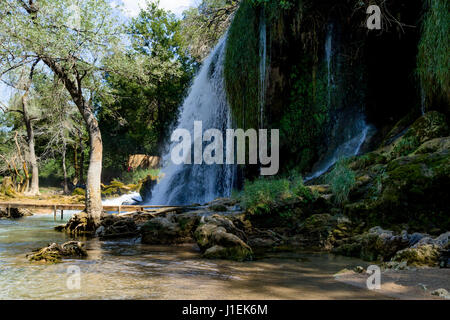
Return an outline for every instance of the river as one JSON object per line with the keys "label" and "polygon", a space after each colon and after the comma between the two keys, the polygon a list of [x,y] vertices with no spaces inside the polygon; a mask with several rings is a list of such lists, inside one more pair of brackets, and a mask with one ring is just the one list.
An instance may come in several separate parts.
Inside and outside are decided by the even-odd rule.
{"label": "river", "polygon": [[[53,227],[63,222],[53,220],[53,215],[36,215],[16,220],[0,220],[0,299],[360,299],[381,298],[377,294],[340,283],[334,280],[333,274],[342,269],[358,265],[365,265],[363,261],[326,254],[316,254],[296,253],[274,254],[249,262],[214,261],[202,259],[195,245],[168,246],[153,246],[140,244],[138,238],[120,241],[101,241],[97,239],[86,240],[89,257],[85,259],[71,259],[59,264],[48,265],[28,262],[25,255],[34,249],[45,246],[52,242],[61,243],[70,239],[67,235],[53,231]],[[71,289],[66,285],[72,274],[68,274],[69,266],[77,266],[80,271],[80,289]],[[69,215],[65,215],[65,220],[69,220]]]}

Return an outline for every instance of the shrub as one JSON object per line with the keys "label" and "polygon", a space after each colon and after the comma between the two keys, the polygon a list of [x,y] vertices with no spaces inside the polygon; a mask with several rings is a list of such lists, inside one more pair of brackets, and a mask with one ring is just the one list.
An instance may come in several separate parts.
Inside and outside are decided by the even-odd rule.
{"label": "shrub", "polygon": [[337,204],[341,204],[348,200],[349,193],[354,186],[356,182],[356,175],[354,171],[349,168],[348,160],[342,159],[337,162],[335,166],[328,176],[328,182],[335,197],[335,201]]}
{"label": "shrub", "polygon": [[[261,178],[251,182],[247,181],[240,196],[244,208],[251,214],[259,214],[268,213],[278,204],[287,200],[302,199],[303,202],[310,202],[315,200],[318,195],[313,193],[310,189],[303,184],[303,177],[293,170],[287,179]],[[236,198],[236,192],[232,195]]]}
{"label": "shrub", "polygon": [[246,182],[244,188],[242,195],[242,202],[245,209],[252,214],[265,213],[271,212],[270,210],[277,202],[291,198],[292,196],[290,189],[290,182],[286,179],[267,179],[261,178],[251,182]]}

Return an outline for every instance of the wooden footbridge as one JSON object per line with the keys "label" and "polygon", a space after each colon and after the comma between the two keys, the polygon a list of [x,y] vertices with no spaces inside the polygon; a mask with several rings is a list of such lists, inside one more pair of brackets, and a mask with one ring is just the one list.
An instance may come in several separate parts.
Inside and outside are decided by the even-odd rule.
{"label": "wooden footbridge", "polygon": [[[43,210],[49,210],[53,211],[54,215],[54,219],[56,220],[58,211],[60,212],[61,221],[64,216],[64,211],[72,210],[75,211],[82,211],[86,208],[85,204],[54,204],[32,203],[20,203],[0,202],[0,208],[6,209],[9,216],[10,214],[10,210],[14,208],[18,209]],[[119,214],[122,214],[134,212],[151,212],[166,211],[169,209],[178,209],[186,207],[174,206],[156,206],[134,205],[104,205],[103,210],[107,212],[111,212]]]}

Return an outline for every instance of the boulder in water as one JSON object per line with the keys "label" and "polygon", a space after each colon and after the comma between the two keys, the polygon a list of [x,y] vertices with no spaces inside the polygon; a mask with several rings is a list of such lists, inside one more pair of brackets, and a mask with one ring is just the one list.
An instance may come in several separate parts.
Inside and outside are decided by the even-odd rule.
{"label": "boulder in water", "polygon": [[142,243],[151,244],[176,244],[192,242],[191,231],[197,223],[198,219],[195,213],[191,214],[187,213],[179,216],[170,214],[165,217],[157,217],[150,220],[142,226],[140,230],[142,237]]}
{"label": "boulder in water", "polygon": [[73,215],[67,223],[66,225],[55,227],[55,231],[64,231],[76,236],[81,235],[87,235],[92,234],[96,231],[96,227],[94,221],[88,217],[87,213],[84,211]]}
{"label": "boulder in water", "polygon": [[[203,219],[202,224],[194,231],[194,237],[205,258],[222,259],[227,259],[239,261],[251,260],[253,253],[251,248],[245,243],[241,237],[245,237],[245,234],[234,226],[232,222],[225,218],[219,217],[216,215],[207,220]],[[241,235],[240,238],[237,234]]]}
{"label": "boulder in water", "polygon": [[60,245],[53,243],[46,247],[36,250],[32,253],[26,256],[29,261],[37,261],[49,263],[58,263],[62,261],[62,258],[72,258],[87,257],[87,252],[84,243],[75,241],[70,241]]}
{"label": "boulder in water", "polygon": [[96,235],[101,239],[124,238],[133,237],[138,234],[138,230],[136,225],[133,219],[129,218],[123,218],[110,215],[102,218],[100,226],[96,231]]}
{"label": "boulder in water", "polygon": [[407,248],[409,244],[409,239],[406,233],[402,233],[401,235],[396,235],[391,231],[382,229],[381,227],[374,227],[367,232],[353,237],[333,250],[333,252],[343,255],[357,257],[369,261],[388,261],[400,250]]}

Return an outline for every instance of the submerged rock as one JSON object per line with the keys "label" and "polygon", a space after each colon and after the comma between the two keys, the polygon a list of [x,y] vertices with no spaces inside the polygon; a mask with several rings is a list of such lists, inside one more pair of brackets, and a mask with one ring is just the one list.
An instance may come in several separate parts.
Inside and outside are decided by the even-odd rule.
{"label": "submerged rock", "polygon": [[48,246],[44,248],[38,249],[34,251],[26,256],[29,261],[39,261],[49,263],[57,263],[61,262],[63,258],[67,258],[86,257],[87,253],[84,243],[75,241],[70,241],[61,245],[53,243]]}

